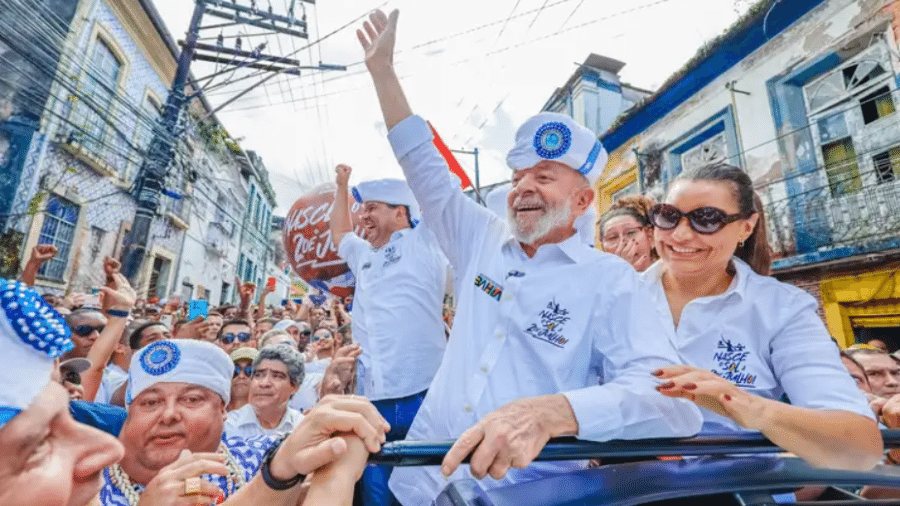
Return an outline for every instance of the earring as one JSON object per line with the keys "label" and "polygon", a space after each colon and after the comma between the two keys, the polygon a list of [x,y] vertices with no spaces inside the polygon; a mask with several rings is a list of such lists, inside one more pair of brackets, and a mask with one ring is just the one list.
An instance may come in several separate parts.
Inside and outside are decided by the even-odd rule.
{"label": "earring", "polygon": [[744,246],[745,240],[744,242],[743,240],[739,242],[738,247],[741,248]]}

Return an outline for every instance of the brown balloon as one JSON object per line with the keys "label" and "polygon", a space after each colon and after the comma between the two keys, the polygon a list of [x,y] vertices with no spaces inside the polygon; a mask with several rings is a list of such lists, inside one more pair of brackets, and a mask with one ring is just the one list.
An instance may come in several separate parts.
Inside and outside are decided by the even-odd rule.
{"label": "brown balloon", "polygon": [[[298,199],[292,206],[285,219],[283,234],[284,245],[288,260],[295,273],[307,282],[318,281],[324,282],[332,292],[344,294],[350,278],[348,265],[338,256],[336,248],[331,239],[330,224],[330,217],[334,201],[334,184],[329,183],[318,187]],[[355,232],[360,235],[362,230],[360,222],[361,206],[351,199],[351,218]]]}

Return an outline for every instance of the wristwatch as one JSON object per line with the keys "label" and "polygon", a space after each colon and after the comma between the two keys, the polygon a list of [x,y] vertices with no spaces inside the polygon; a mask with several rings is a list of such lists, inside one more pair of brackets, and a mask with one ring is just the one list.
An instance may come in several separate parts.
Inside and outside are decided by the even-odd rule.
{"label": "wristwatch", "polygon": [[268,487],[274,490],[286,490],[293,487],[304,479],[306,475],[300,474],[286,480],[281,480],[272,476],[270,468],[271,462],[280,446],[289,435],[285,434],[279,438],[277,442],[267,450],[263,458],[260,469],[261,476]]}

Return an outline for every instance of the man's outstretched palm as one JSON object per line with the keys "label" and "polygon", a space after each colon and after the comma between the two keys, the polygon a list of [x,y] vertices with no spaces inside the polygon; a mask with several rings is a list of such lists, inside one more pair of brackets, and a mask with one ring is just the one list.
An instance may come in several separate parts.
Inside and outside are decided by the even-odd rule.
{"label": "man's outstretched palm", "polygon": [[388,17],[378,8],[370,15],[370,19],[364,23],[363,29],[357,29],[357,37],[365,51],[365,62],[371,71],[374,67],[393,66],[393,57],[396,35],[397,21],[399,14],[399,10],[393,10]]}

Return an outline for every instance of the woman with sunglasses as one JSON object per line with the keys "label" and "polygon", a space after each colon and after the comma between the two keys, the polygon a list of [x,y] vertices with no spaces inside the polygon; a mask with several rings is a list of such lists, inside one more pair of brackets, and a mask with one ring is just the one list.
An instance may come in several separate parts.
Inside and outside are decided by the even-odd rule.
{"label": "woman with sunglasses", "polygon": [[653,244],[653,229],[649,221],[649,212],[654,203],[652,198],[640,195],[620,198],[616,200],[608,211],[602,215],[599,221],[599,231],[601,243],[603,250],[616,255],[626,260],[639,272],[646,270],[658,257]]}
{"label": "woman with sunglasses", "polygon": [[[686,365],[667,367],[653,372],[662,382],[657,388],[664,396],[688,398],[703,408],[705,431],[755,429],[786,450],[820,467],[869,469],[881,458],[882,440],[868,404],[840,363],[838,351],[817,313],[818,302],[805,291],[768,277],[770,261],[762,208],[748,175],[740,169],[720,162],[685,173],[674,180],[664,201],[650,209],[656,248],[661,258],[642,275],[653,284],[654,305],[674,327],[677,348]],[[792,404],[778,401],[785,394]]]}

